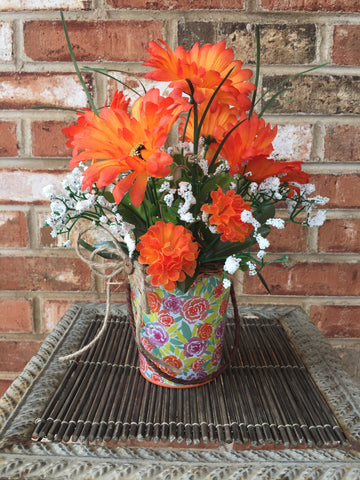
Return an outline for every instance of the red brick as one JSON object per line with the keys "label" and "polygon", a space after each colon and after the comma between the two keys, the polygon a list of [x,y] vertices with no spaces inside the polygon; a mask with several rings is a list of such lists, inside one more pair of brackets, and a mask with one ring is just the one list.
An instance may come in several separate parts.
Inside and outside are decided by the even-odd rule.
{"label": "red brick", "polygon": [[32,311],[31,302],[28,300],[18,299],[20,300],[10,299],[0,300],[0,332],[32,332]]}
{"label": "red brick", "polygon": [[54,2],[50,0],[1,0],[0,11],[4,11],[39,10],[56,10],[60,9],[65,10],[78,10],[89,9],[91,4],[91,0],[62,0]]}
{"label": "red brick", "polygon": [[55,258],[37,257],[34,256],[30,257],[6,257],[0,258],[0,289],[4,290],[57,291],[88,290],[90,287],[90,277],[89,268],[82,260],[75,258]]}
{"label": "red brick", "polygon": [[244,0],[167,0],[163,1],[141,0],[108,0],[108,5],[114,8],[144,9],[159,10],[164,10],[175,9],[179,10],[202,9],[242,9],[244,6]]}
{"label": "red brick", "polygon": [[[360,105],[358,101],[360,93],[360,85],[358,76],[334,75],[321,75],[321,69],[313,75],[302,75],[288,81],[283,85],[286,89],[271,105],[267,112],[288,113],[331,114],[360,114]],[[270,77],[265,77],[263,81],[263,92],[275,87],[275,92],[280,89],[274,86],[287,77],[284,76],[274,76]],[[263,102],[263,104],[272,96],[268,95]]]}
{"label": "red brick", "polygon": [[22,341],[0,341],[0,371],[13,372],[21,372],[24,368],[28,362],[38,351],[42,342],[30,341]]}
{"label": "red brick", "polygon": [[[356,296],[360,295],[360,264],[334,263],[298,263],[292,266],[286,263],[280,263],[267,266],[261,272],[272,294],[276,295],[335,296]],[[244,292],[250,294],[266,294],[266,290],[257,276],[253,276],[245,275],[244,286]]]}
{"label": "red brick", "polygon": [[321,11],[333,11],[356,12],[360,11],[360,6],[358,0],[262,0],[262,7],[269,10],[276,10]]}
{"label": "red brick", "polygon": [[34,156],[45,157],[71,157],[71,150],[66,145],[66,138],[61,130],[69,125],[69,122],[55,121],[37,121],[32,123],[32,152]]}
{"label": "red brick", "polygon": [[346,162],[351,161],[360,161],[360,126],[344,125],[341,126],[330,126],[326,129],[325,146],[325,160]]}
{"label": "red brick", "polygon": [[[162,37],[162,23],[157,21],[106,21],[89,22],[67,21],[67,27],[75,56],[78,61],[95,61],[99,60],[118,61],[142,61],[147,57],[146,48],[149,41]],[[25,52],[31,59],[39,61],[71,61],[61,22],[39,21],[33,21],[25,24],[24,29],[24,36]]]}
{"label": "red brick", "polygon": [[341,65],[360,65],[359,50],[360,52],[360,25],[337,25],[334,30],[333,49],[333,63]]}
{"label": "red brick", "polygon": [[323,175],[311,175],[311,182],[315,184],[317,194],[330,198],[329,202],[326,204],[325,208],[359,208],[360,204],[359,194],[360,188],[360,174],[329,175],[325,174]]}
{"label": "red brick", "polygon": [[55,327],[59,321],[70,307],[73,302],[64,300],[48,300],[44,302],[43,309],[43,327],[45,332],[51,332]]}
{"label": "red brick", "polygon": [[356,253],[360,253],[360,220],[356,219],[351,220],[349,219],[334,219],[330,220],[327,220],[319,230],[318,237],[318,247],[320,252]]}
{"label": "red brick", "polygon": [[[57,106],[69,108],[82,108],[87,106],[87,98],[76,75],[71,74],[51,73],[46,74],[32,73],[0,73],[0,83],[1,87],[0,94],[0,108],[7,109],[21,109],[30,108],[34,106]],[[85,78],[89,90],[92,88],[89,74]]]}
{"label": "red brick", "polygon": [[3,396],[6,391],[10,386],[12,384],[12,380],[8,380],[2,379],[0,381],[0,397]]}
{"label": "red brick", "polygon": [[[311,63],[315,60],[316,48],[316,29],[314,24],[301,24],[297,25],[281,24],[260,24],[261,45],[261,64],[304,64]],[[249,30],[249,24],[232,21],[213,23],[206,21],[192,21],[181,19],[178,23],[178,43],[188,50],[197,42],[201,44],[214,43],[225,40],[228,47],[232,49],[236,58],[241,60],[248,64],[254,64],[256,60],[256,36],[253,28]]]}
{"label": "red brick", "polygon": [[0,122],[0,157],[14,157],[18,155],[18,146],[16,134],[16,122]]}
{"label": "red brick", "polygon": [[61,170],[50,170],[2,169],[0,177],[0,204],[7,204],[11,205],[22,204],[47,204],[48,200],[43,196],[43,188],[48,185],[61,186],[61,182],[68,172]]}
{"label": "red brick", "polygon": [[28,243],[27,230],[27,220],[26,216],[24,212],[18,211],[7,211],[1,212],[0,210],[0,247],[26,247]]}
{"label": "red brick", "polygon": [[269,252],[301,252],[306,251],[307,247],[307,234],[308,228],[301,225],[292,223],[286,221],[284,229],[280,229],[272,228],[271,232],[267,238],[270,243]]}
{"label": "red brick", "polygon": [[328,337],[341,337],[356,338],[360,337],[360,306],[323,306],[317,305],[310,308],[310,316],[321,332]]}

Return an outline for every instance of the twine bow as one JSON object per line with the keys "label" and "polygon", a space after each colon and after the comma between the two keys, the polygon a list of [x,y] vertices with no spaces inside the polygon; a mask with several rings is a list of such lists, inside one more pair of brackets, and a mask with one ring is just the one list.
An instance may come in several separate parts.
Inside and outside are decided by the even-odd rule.
{"label": "twine bow", "polygon": [[[150,285],[150,277],[146,275],[144,266],[137,262],[133,262],[125,253],[120,246],[119,239],[115,237],[111,230],[102,224],[101,226],[113,240],[113,245],[102,245],[95,248],[90,254],[84,255],[84,251],[89,252],[82,245],[82,237],[87,233],[91,231],[98,231],[98,226],[93,225],[81,231],[80,231],[76,239],[75,248],[78,255],[90,268],[93,272],[106,280],[106,308],[103,323],[99,331],[93,339],[86,345],[82,348],[68,355],[59,358],[62,362],[73,358],[83,353],[93,346],[103,335],[106,329],[110,314],[111,304],[111,287],[112,281],[117,275],[122,274],[128,275],[132,274],[137,286],[138,292],[138,301],[135,311],[135,338],[139,351],[148,359],[170,370],[176,374],[182,374],[181,370],[156,357],[145,349],[141,341],[141,328],[143,317],[143,312],[150,315],[150,308],[148,302],[146,290],[147,286]],[[98,260],[99,253],[104,254],[105,251],[109,258],[113,257],[117,259],[114,261],[106,262]],[[131,303],[128,308],[131,309]]]}

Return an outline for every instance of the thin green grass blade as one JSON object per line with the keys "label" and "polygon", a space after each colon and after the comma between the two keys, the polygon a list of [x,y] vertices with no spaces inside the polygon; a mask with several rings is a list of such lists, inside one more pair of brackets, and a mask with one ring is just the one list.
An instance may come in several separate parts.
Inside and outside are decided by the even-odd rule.
{"label": "thin green grass blade", "polygon": [[260,26],[256,24],[255,28],[256,42],[256,63],[255,82],[254,84],[256,88],[255,89],[253,93],[250,111],[249,110],[248,118],[250,119],[253,113],[255,107],[256,101],[257,91],[259,82],[260,70],[260,58],[261,54],[260,37]]}
{"label": "thin green grass blade", "polygon": [[[91,71],[97,73],[98,73],[114,80],[130,90],[136,94],[136,95],[141,96],[141,94],[131,87],[124,82],[123,82],[112,75],[107,73],[109,70],[106,69],[89,67],[86,66],[82,68],[82,71]],[[143,84],[140,82],[143,88],[144,88]]]}
{"label": "thin green grass blade", "polygon": [[327,62],[323,64],[319,65],[303,71],[289,76],[279,82],[265,92],[256,102],[257,105],[267,94],[276,89],[288,81],[292,79],[310,72],[321,68],[327,65]]}
{"label": "thin green grass blade", "polygon": [[99,114],[88,89],[82,76],[79,68],[76,61],[71,44],[68,33],[64,16],[64,15],[61,9],[60,12],[63,27],[68,48],[74,67],[77,75],[81,83],[83,89],[87,97],[90,106],[93,111],[97,116]]}

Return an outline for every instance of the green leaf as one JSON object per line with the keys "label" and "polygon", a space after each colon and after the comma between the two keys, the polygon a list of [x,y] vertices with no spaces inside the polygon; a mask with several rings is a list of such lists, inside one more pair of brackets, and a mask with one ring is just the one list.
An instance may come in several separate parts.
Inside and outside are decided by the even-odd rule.
{"label": "green leaf", "polygon": [[177,283],[177,287],[181,290],[182,293],[186,293],[194,281],[198,273],[196,269],[194,276],[190,277],[186,275],[186,277],[184,281],[180,282]]}
{"label": "green leaf", "polygon": [[192,333],[192,332],[188,324],[184,322],[183,321],[180,328],[183,334],[186,339],[187,340],[188,340],[193,336]]}
{"label": "green leaf", "polygon": [[[113,248],[115,247],[113,242],[109,241],[99,242],[95,244],[92,245],[88,243],[84,240],[80,238],[79,244],[89,251],[92,252],[99,247],[106,246],[110,246]],[[108,259],[114,260],[119,260],[119,255],[105,251],[103,252],[99,251],[97,254],[102,257]],[[126,250],[125,251],[127,254]]]}
{"label": "green leaf", "polygon": [[269,294],[271,294],[271,292],[265,280],[262,275],[261,275],[259,271],[258,270],[257,274],[261,282]]}
{"label": "green leaf", "polygon": [[254,213],[254,215],[255,219],[259,221],[262,224],[266,222],[269,218],[274,218],[275,216],[275,207],[273,204],[265,203],[267,204],[262,204],[258,207]]}
{"label": "green leaf", "polygon": [[170,223],[176,224],[177,222],[177,216],[174,210],[166,205],[165,205],[161,207],[162,217],[165,222],[172,222]]}
{"label": "green leaf", "polygon": [[216,259],[225,259],[229,256],[234,254],[238,254],[245,250],[254,243],[252,236],[250,236],[243,242],[228,242],[230,241],[223,242],[219,239],[213,245],[211,249],[203,255],[200,260],[204,262],[208,261],[212,261]]}
{"label": "green leaf", "polygon": [[110,203],[115,203],[115,200],[113,194],[109,191],[104,191],[103,194],[104,198]]}
{"label": "green leaf", "polygon": [[202,187],[200,191],[200,199],[203,200],[206,196],[208,194],[212,191],[216,190],[216,187],[219,186],[224,188],[230,185],[230,184],[233,180],[233,176],[229,174],[223,173],[208,177],[208,178]]}

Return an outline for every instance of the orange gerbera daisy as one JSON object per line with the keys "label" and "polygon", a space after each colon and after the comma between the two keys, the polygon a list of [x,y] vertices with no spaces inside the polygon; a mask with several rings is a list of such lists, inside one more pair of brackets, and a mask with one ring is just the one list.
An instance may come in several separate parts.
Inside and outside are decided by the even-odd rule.
{"label": "orange gerbera daisy", "polygon": [[233,50],[226,47],[225,40],[215,44],[206,44],[200,47],[198,41],[189,52],[180,45],[173,52],[163,40],[157,42],[150,41],[148,49],[151,58],[143,64],[156,69],[146,74],[146,78],[163,81],[170,81],[170,88],[178,89],[190,95],[190,89],[186,79],[190,80],[195,89],[194,98],[197,103],[201,103],[209,98],[228,73],[233,68],[217,95],[217,101],[236,106],[244,111],[249,109],[251,105],[248,95],[256,87],[248,81],[252,75],[252,71],[248,69],[242,69],[242,62],[238,60],[233,61]]}
{"label": "orange gerbera daisy", "polygon": [[251,206],[249,202],[244,202],[243,198],[239,195],[235,194],[235,190],[228,190],[225,195],[220,187],[219,187],[217,191],[212,191],[211,196],[213,201],[212,205],[202,205],[201,210],[207,214],[210,214],[209,223],[216,226],[217,231],[222,234],[221,239],[223,241],[238,242],[236,241],[243,242],[249,235],[253,228],[251,224],[242,222],[241,217],[241,213],[245,210],[251,210]]}
{"label": "orange gerbera daisy", "polygon": [[[217,143],[220,143],[227,131],[231,129],[236,124],[241,113],[240,110],[235,107],[231,107],[225,104],[220,104],[214,99],[202,125],[201,132],[200,132],[203,137],[211,136]],[[185,136],[185,140],[192,142],[194,141],[194,116],[192,111],[189,118]],[[198,118],[201,119],[206,108],[207,102],[203,102],[198,107]],[[184,130],[185,120],[183,120],[179,127],[179,132],[182,136]]]}
{"label": "orange gerbera daisy", "polygon": [[136,248],[140,253],[138,260],[141,264],[148,264],[147,273],[152,276],[151,281],[153,286],[161,285],[168,291],[174,290],[177,281],[182,281],[186,278],[185,274],[191,276],[195,273],[196,261],[199,251],[199,244],[194,242],[194,238],[191,232],[181,225],[175,225],[170,222],[166,223],[159,221],[149,227],[148,231],[140,237],[140,241]]}
{"label": "orange gerbera daisy", "polygon": [[[304,184],[308,182],[310,175],[300,169],[303,162],[299,161],[277,161],[271,158],[259,157],[261,158],[254,158],[249,160],[246,166],[245,175],[248,174],[248,179],[259,184],[263,182],[266,179],[272,176],[277,176],[282,184],[286,182],[294,182],[300,184]],[[295,186],[290,186],[291,189],[298,191],[299,189]]]}
{"label": "orange gerbera daisy", "polygon": [[277,127],[271,128],[269,124],[266,125],[264,119],[260,118],[254,113],[249,120],[244,114],[240,120],[244,120],[226,140],[221,151],[221,156],[225,158],[229,164],[231,174],[242,173],[244,169],[244,163],[250,159],[261,157],[267,157],[273,150],[272,142],[277,134]]}
{"label": "orange gerbera daisy", "polygon": [[85,170],[83,177],[83,189],[91,188],[94,182],[100,189],[115,181],[122,173],[124,177],[118,180],[113,190],[115,200],[118,204],[129,189],[131,200],[135,206],[139,206],[144,197],[148,177],[162,178],[170,173],[169,166],[172,162],[172,157],[165,152],[160,150],[167,138],[169,132],[180,113],[189,108],[185,100],[175,94],[165,98],[161,96],[158,89],[151,89],[144,96],[137,99],[133,106],[131,116],[127,110],[128,102],[121,92],[117,93],[110,107],[103,107],[99,117],[90,110],[80,116],[78,124],[62,130],[69,138],[68,144],[73,147],[73,157],[68,167],[73,167],[82,161],[92,160],[92,165]]}

